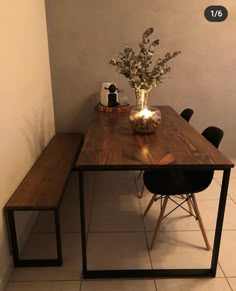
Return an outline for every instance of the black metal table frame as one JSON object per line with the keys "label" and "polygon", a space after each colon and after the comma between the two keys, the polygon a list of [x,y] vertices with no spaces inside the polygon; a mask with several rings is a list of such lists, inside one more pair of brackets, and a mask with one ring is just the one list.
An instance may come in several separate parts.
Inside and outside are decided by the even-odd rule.
{"label": "black metal table frame", "polygon": [[[87,258],[86,235],[85,219],[84,196],[84,189],[83,172],[92,171],[96,170],[94,168],[88,169],[75,169],[78,171],[79,183],[80,206],[81,228],[82,252],[82,271],[84,279],[105,278],[143,278],[166,277],[215,277],[216,274],[220,245],[225,209],[230,174],[231,168],[224,168],[224,169],[217,167],[217,170],[223,170],[223,177],[221,185],[221,190],[216,224],[214,241],[212,255],[211,264],[210,268],[206,269],[123,269],[125,270],[117,269],[93,270],[88,270],[87,265]],[[114,170],[114,168],[110,169],[106,168],[107,169],[96,169],[99,171],[124,170],[119,168]],[[140,168],[128,169],[131,170],[143,170]]]}

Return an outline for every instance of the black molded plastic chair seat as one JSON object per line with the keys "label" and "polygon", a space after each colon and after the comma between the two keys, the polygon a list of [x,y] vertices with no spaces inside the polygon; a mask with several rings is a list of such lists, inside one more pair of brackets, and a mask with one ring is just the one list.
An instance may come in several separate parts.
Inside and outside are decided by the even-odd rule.
{"label": "black molded plastic chair seat", "polygon": [[180,114],[180,116],[186,120],[188,122],[189,122],[194,112],[191,108],[187,108],[183,110]]}
{"label": "black molded plastic chair seat", "polygon": [[159,169],[155,170],[148,170],[144,171],[143,177],[144,183],[149,192],[162,195],[177,195],[189,193],[195,193],[200,192],[206,189],[210,184],[212,180],[214,171],[208,170],[185,170],[179,169],[181,170],[173,169]]}

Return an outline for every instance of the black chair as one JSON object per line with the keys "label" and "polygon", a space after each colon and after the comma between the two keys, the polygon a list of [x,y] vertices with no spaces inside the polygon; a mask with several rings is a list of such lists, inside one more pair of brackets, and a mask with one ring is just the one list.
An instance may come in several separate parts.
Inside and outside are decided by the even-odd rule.
{"label": "black chair", "polygon": [[180,114],[180,116],[186,120],[188,122],[189,122],[194,112],[192,109],[188,108],[184,109]]}
{"label": "black chair", "polygon": [[[192,109],[188,108],[184,109],[181,113],[180,116],[186,120],[188,122],[189,122],[194,112]],[[145,185],[143,184],[140,194],[140,195],[137,197],[142,198],[144,190]],[[140,171],[139,176],[138,174],[138,179],[140,178],[143,173],[143,171]]]}
{"label": "black chair", "polygon": [[[143,177],[144,183],[146,187],[153,195],[144,213],[144,217],[146,215],[154,202],[160,199],[164,199],[163,204],[161,202],[161,210],[154,232],[151,244],[150,249],[153,247],[162,219],[171,213],[173,210],[164,216],[166,207],[169,199],[178,205],[174,210],[179,207],[183,208],[185,210],[191,215],[195,217],[199,224],[207,249],[210,250],[210,247],[202,220],[194,193],[200,192],[206,189],[211,183],[214,174],[214,170],[188,170],[164,169],[158,168],[160,169],[144,170]],[[201,134],[218,149],[219,145],[223,137],[223,131],[216,127],[212,126],[205,129]],[[180,195],[184,198],[181,203],[177,203],[173,198]],[[188,210],[182,206],[187,201],[189,208]]]}

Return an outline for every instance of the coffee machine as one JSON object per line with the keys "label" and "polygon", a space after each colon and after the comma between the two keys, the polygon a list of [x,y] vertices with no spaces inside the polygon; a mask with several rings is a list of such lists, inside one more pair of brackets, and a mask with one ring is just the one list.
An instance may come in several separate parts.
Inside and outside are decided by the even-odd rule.
{"label": "coffee machine", "polygon": [[103,83],[102,84],[100,99],[100,103],[104,106],[110,107],[114,107],[118,105],[119,104],[118,99],[118,89],[115,83],[105,82]]}

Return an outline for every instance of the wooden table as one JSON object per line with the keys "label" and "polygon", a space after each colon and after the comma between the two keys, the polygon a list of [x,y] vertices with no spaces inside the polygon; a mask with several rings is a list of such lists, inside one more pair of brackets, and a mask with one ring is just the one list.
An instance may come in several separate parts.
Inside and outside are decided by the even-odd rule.
{"label": "wooden table", "polygon": [[[209,276],[214,277],[216,273],[225,207],[230,173],[233,163],[204,138],[201,134],[182,118],[170,106],[159,106],[162,116],[161,124],[155,134],[145,135],[138,135],[133,133],[130,128],[128,120],[128,113],[107,113],[94,111],[93,118],[85,139],[80,155],[76,163],[75,170],[77,170],[79,175],[81,223],[83,273],[84,278],[116,278],[121,277],[125,278],[139,277],[184,277]],[[214,242],[211,265],[209,269],[144,269],[112,270],[87,270],[87,263],[86,238],[85,225],[84,202],[84,194],[83,171],[139,170],[143,170],[151,167],[154,168],[160,167],[177,168],[206,169],[223,170],[223,175]]]}

